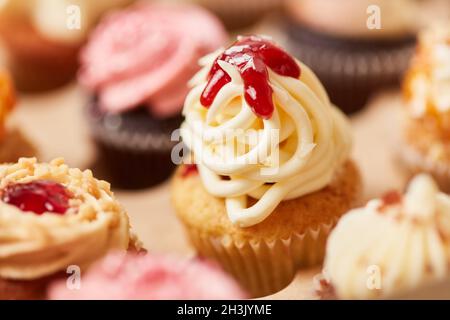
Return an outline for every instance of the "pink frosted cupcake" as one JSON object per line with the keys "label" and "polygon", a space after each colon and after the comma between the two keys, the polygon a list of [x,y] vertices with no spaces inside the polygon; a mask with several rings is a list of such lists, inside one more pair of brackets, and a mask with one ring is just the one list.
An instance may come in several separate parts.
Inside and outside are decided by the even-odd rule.
{"label": "pink frosted cupcake", "polygon": [[89,108],[89,122],[94,139],[99,148],[100,162],[104,168],[108,177],[116,187],[131,189],[144,188],[165,180],[172,171],[171,150],[174,145],[170,138],[172,132],[179,127],[181,120],[180,114],[185,97],[188,91],[187,83],[198,69],[197,60],[207,53],[217,49],[226,43],[227,37],[223,27],[217,18],[201,8],[191,5],[171,5],[142,3],[115,13],[105,18],[91,36],[88,43],[81,53],[81,68],[79,74],[79,81],[92,95]]}
{"label": "pink frosted cupcake", "polygon": [[235,282],[220,270],[216,265],[200,260],[179,260],[174,257],[112,253],[92,267],[81,279],[81,288],[77,290],[70,290],[66,285],[66,281],[58,281],[51,286],[49,292],[49,298],[56,300],[87,300],[91,299],[110,300],[129,300],[133,299],[146,300],[187,299],[245,299],[246,295]]}

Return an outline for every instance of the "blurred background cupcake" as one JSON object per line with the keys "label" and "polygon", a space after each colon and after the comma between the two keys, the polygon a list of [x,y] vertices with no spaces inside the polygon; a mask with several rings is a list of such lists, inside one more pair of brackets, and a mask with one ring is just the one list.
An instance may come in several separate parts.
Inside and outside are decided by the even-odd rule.
{"label": "blurred background cupcake", "polygon": [[0,68],[0,163],[17,161],[19,157],[30,156],[36,155],[36,150],[28,140],[21,132],[19,129],[8,126],[8,119],[14,109],[16,102],[16,96],[13,84],[8,73]]}
{"label": "blurred background cupcake", "polygon": [[329,93],[332,101],[347,113],[355,112],[364,106],[371,94],[382,88],[398,84],[407,66],[414,47],[416,32],[423,26],[428,24],[431,19],[448,18],[450,13],[450,2],[439,0],[424,1],[410,0],[389,1],[385,0],[345,0],[341,1],[325,0],[286,0],[285,11],[288,17],[286,28],[289,43],[293,52],[316,72]]}
{"label": "blurred background cupcake", "polygon": [[81,68],[79,74],[79,81],[90,93],[88,116],[92,134],[99,151],[99,165],[115,187],[130,189],[144,188],[158,183],[166,179],[171,173],[174,167],[171,157],[171,149],[178,141],[171,141],[171,134],[181,123],[181,110],[188,90],[187,83],[198,69],[197,60],[205,54],[219,48],[227,42],[227,35],[219,20],[201,7],[184,4],[166,4],[143,2],[123,11],[119,11],[106,17],[92,34],[88,43],[81,53]]}
{"label": "blurred background cupcake", "polygon": [[260,20],[264,15],[278,11],[281,7],[283,0],[188,0],[202,5],[218,15],[229,29],[236,29],[246,27]]}
{"label": "blurred background cupcake", "polygon": [[82,0],[63,0],[59,1],[45,0],[2,0],[0,4],[0,36],[7,53],[7,62],[18,89],[22,91],[38,91],[51,89],[64,84],[73,79],[77,69],[77,57],[79,48],[98,19],[105,11],[132,2],[132,0],[100,0],[96,1]]}
{"label": "blurred background cupcake", "polygon": [[[441,281],[448,281],[450,277],[449,267],[450,259],[450,197],[440,192],[436,184],[430,176],[422,174],[417,176],[411,181],[405,194],[393,191],[386,194],[381,198],[369,201],[366,206],[351,211],[342,217],[328,239],[323,278],[319,276],[317,285],[318,293],[322,298],[345,299],[381,299],[402,298],[413,292],[417,295],[422,287]],[[444,296],[448,299],[449,291],[447,286],[443,291],[428,292],[427,300]]]}
{"label": "blurred background cupcake", "polygon": [[78,290],[70,290],[63,279],[56,281],[49,287],[49,299],[56,300],[161,300],[221,299],[245,299],[247,295],[232,278],[223,272],[217,265],[205,260],[195,259],[179,259],[172,256],[124,254],[115,252],[109,255],[94,265],[83,277],[82,287]]}
{"label": "blurred background cupcake", "polygon": [[403,87],[405,102],[404,116],[405,124],[403,132],[403,143],[401,149],[401,158],[411,172],[425,171],[431,173],[444,191],[450,192],[450,21],[445,24],[438,24],[428,29],[421,34],[417,51],[407,75]]}

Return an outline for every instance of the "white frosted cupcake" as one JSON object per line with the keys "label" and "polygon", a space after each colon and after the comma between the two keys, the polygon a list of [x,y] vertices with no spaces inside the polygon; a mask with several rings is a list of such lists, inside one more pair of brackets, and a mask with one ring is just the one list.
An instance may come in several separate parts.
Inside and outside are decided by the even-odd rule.
{"label": "white frosted cupcake", "polygon": [[286,11],[287,16],[286,31],[289,47],[297,57],[311,67],[325,86],[333,103],[348,113],[356,112],[366,106],[371,96],[383,88],[398,86],[408,66],[408,62],[414,50],[416,32],[423,23],[422,12],[428,1],[406,0],[391,1],[387,0],[286,0]]}
{"label": "white frosted cupcake", "polygon": [[326,238],[339,217],[358,203],[362,188],[359,172],[350,155],[351,145],[351,131],[348,121],[338,109],[330,103],[327,94],[314,74],[307,66],[293,58],[273,41],[261,36],[241,37],[227,49],[210,55],[201,60],[203,67],[191,82],[192,89],[186,99],[184,110],[185,121],[180,129],[183,141],[193,153],[198,171],[181,165],[172,179],[172,197],[178,216],[183,223],[190,238],[200,255],[218,260],[253,296],[264,296],[280,290],[291,282],[299,268],[315,265],[322,262]]}
{"label": "white frosted cupcake", "polygon": [[344,299],[357,299],[386,298],[405,295],[412,290],[433,282],[446,279],[449,275],[450,251],[450,197],[440,192],[432,178],[426,175],[419,175],[412,180],[405,195],[394,192],[389,193],[380,199],[370,201],[365,207],[352,210],[342,218],[329,237],[324,266],[325,286],[332,291],[335,298]]}

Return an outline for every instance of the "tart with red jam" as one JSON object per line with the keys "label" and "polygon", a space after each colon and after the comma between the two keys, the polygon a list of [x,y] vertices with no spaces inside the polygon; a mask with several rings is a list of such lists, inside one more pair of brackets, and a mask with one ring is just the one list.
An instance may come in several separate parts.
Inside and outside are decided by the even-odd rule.
{"label": "tart with red jam", "polygon": [[122,206],[118,203],[110,189],[109,183],[94,178],[90,170],[82,171],[76,168],[69,168],[62,159],[56,159],[48,163],[38,163],[35,158],[21,158],[17,163],[0,165],[0,299],[37,299],[44,298],[46,287],[49,281],[55,278],[65,277],[72,270],[84,271],[88,266],[111,250],[130,250],[139,247],[135,239],[131,237],[128,217]]}

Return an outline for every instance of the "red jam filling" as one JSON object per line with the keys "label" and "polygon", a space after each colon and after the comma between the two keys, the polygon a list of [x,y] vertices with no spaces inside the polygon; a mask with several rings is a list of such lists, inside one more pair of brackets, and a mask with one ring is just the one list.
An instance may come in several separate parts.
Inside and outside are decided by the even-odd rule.
{"label": "red jam filling", "polygon": [[69,201],[72,197],[72,193],[62,185],[52,181],[41,180],[25,183],[12,184],[5,187],[1,192],[1,200],[6,203],[13,205],[24,211],[30,211],[39,215],[45,212],[49,212],[57,214],[65,214],[69,207]]}
{"label": "red jam filling", "polygon": [[214,63],[208,75],[208,82],[201,96],[200,101],[203,106],[208,107],[212,104],[216,96],[222,87],[231,81],[231,77],[220,67],[218,61],[224,61],[236,66],[244,82],[244,96],[246,101],[256,115],[264,119],[269,119],[272,115],[274,108],[272,96],[273,91],[269,83],[268,67],[277,74],[295,78],[299,78],[301,71],[297,63],[290,55],[270,41],[256,36],[242,37],[219,56]]}
{"label": "red jam filling", "polygon": [[185,164],[183,168],[181,174],[183,178],[184,178],[192,174],[196,174],[198,173],[198,169],[196,165],[197,164]]}

